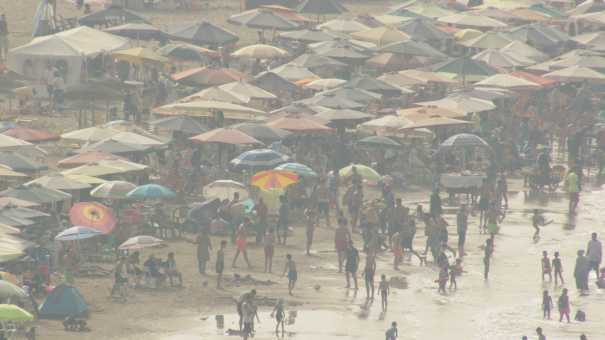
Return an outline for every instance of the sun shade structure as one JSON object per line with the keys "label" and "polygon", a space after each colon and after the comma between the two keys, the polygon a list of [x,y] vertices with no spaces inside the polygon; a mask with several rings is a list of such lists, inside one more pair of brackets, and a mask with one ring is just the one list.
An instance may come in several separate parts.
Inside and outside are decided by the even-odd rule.
{"label": "sun shade structure", "polygon": [[521,90],[540,89],[541,87],[540,85],[531,81],[508,74],[496,74],[476,83],[475,82],[475,86],[488,87],[495,87],[508,89],[515,90]]}
{"label": "sun shade structure", "polygon": [[317,30],[304,29],[302,30],[283,32],[279,34],[279,38],[286,39],[295,40],[307,43],[313,43],[334,40],[335,36],[330,34],[323,31]]}
{"label": "sun shade structure", "polygon": [[244,152],[229,162],[234,170],[254,169],[259,170],[273,168],[278,165],[289,161],[290,157],[270,149],[257,149]]}
{"label": "sun shade structure", "polygon": [[34,143],[46,142],[59,140],[61,138],[57,135],[47,131],[34,129],[23,127],[13,127],[15,128],[10,128],[2,132],[2,134],[19,139],[29,142]]}
{"label": "sun shade structure", "polygon": [[574,66],[551,72],[543,75],[546,78],[562,81],[575,82],[588,81],[605,82],[605,74],[594,70],[590,68],[578,66]]}
{"label": "sun shade structure", "polygon": [[168,58],[164,57],[152,50],[147,48],[141,47],[137,47],[129,49],[116,51],[111,54],[117,60],[125,61],[134,64],[143,64],[148,63],[163,64],[169,62]]}
{"label": "sun shade structure", "polygon": [[151,236],[144,235],[140,236],[136,236],[131,238],[127,240],[118,247],[118,249],[123,250],[138,250],[147,248],[156,247],[162,245],[164,241],[160,239]]}
{"label": "sun shade structure", "polygon": [[213,143],[235,145],[264,145],[262,142],[244,133],[239,130],[232,128],[218,128],[196,136],[189,138],[193,141],[199,143]]}
{"label": "sun shade structure", "polygon": [[125,199],[127,198],[127,194],[136,188],[136,185],[129,182],[123,181],[108,181],[108,182],[101,184],[91,191],[91,196],[98,198],[114,200]]}
{"label": "sun shade structure", "polygon": [[242,48],[232,53],[232,57],[244,58],[263,59],[267,59],[282,58],[288,55],[287,51],[270,45],[262,44],[257,44],[255,45],[250,45]]}
{"label": "sun shade structure", "polygon": [[220,56],[217,51],[201,47],[183,42],[178,43],[174,43],[168,44],[158,49],[156,52],[161,55],[175,61],[179,62],[184,61],[184,62],[188,61],[201,62],[206,61],[210,58],[219,58]]}
{"label": "sun shade structure", "polygon": [[350,33],[351,37],[358,40],[370,42],[375,44],[380,47],[387,45],[391,43],[399,42],[404,40],[408,40],[410,37],[409,35],[398,30],[386,27],[377,27],[367,30],[358,32]]}
{"label": "sun shade structure", "polygon": [[237,25],[242,25],[253,29],[270,30],[280,30],[285,31],[298,29],[300,26],[296,23],[285,18],[268,9],[254,9],[230,16],[227,22]]}
{"label": "sun shade structure", "polygon": [[139,186],[134,189],[127,194],[127,197],[131,199],[145,200],[146,199],[165,199],[172,198],[176,197],[176,193],[170,189],[164,186],[157,184],[152,183]]}
{"label": "sun shade structure", "polygon": [[191,135],[198,134],[208,131],[209,129],[197,120],[193,118],[186,116],[174,116],[170,117],[167,117],[152,121],[149,123],[157,129],[170,131],[174,132],[178,132]]}
{"label": "sun shade structure", "polygon": [[265,118],[265,112],[245,106],[230,103],[215,101],[205,101],[197,100],[192,102],[182,103],[175,103],[162,106],[153,110],[154,113],[162,115],[186,115],[194,117],[212,117],[218,111],[223,112],[225,119],[231,119],[251,121],[262,120]]}
{"label": "sun shade structure", "polygon": [[149,24],[145,23],[128,23],[122,25],[111,27],[104,30],[105,32],[137,40],[163,40],[168,38],[168,34],[161,30]]}
{"label": "sun shade structure", "polygon": [[58,166],[64,168],[70,168],[86,164],[94,163],[99,162],[105,160],[127,160],[124,158],[110,153],[99,151],[88,151],[90,152],[85,152],[66,158],[62,160],[57,163]]}
{"label": "sun shade structure", "polygon": [[481,16],[464,13],[459,13],[447,16],[438,18],[437,21],[443,23],[450,24],[463,27],[469,27],[483,29],[500,28],[507,27],[506,24],[498,20],[485,16]]}
{"label": "sun shade structure", "polygon": [[80,202],[72,206],[69,214],[70,218],[70,222],[74,225],[87,227],[98,231],[106,235],[111,233],[115,227],[117,222],[111,209],[103,204],[95,202]]}
{"label": "sun shade structure", "polygon": [[94,27],[95,26],[104,26],[110,23],[118,21],[122,23],[145,23],[149,24],[148,20],[141,15],[127,9],[117,6],[112,6],[105,9],[89,14],[78,19],[78,22],[82,25]]}
{"label": "sun shade structure", "polygon": [[250,136],[267,144],[282,140],[286,138],[292,134],[292,133],[282,129],[267,126],[263,124],[257,123],[241,123],[231,126],[234,128],[241,131]]}
{"label": "sun shade structure", "polygon": [[203,196],[207,198],[217,198],[221,200],[228,199],[232,199],[235,193],[239,194],[240,199],[246,199],[248,196],[248,190],[244,184],[231,180],[217,180],[203,187]]}
{"label": "sun shade structure", "polygon": [[332,15],[341,14],[348,11],[340,2],[339,0],[304,0],[300,5],[296,7],[296,11],[300,13],[308,14],[325,15]]}
{"label": "sun shade structure", "polygon": [[280,117],[275,119],[265,124],[270,127],[278,128],[289,131],[297,133],[320,133],[333,132],[333,129],[322,124],[307,118],[299,116],[293,115],[288,115],[290,116]]}
{"label": "sun shade structure", "polygon": [[27,187],[23,186],[18,187],[5,190],[0,192],[0,196],[12,197],[15,198],[40,204],[54,203],[67,200],[71,198],[70,194],[60,191],[43,187],[38,185],[32,185]]}
{"label": "sun shade structure", "polygon": [[171,78],[175,81],[191,86],[216,86],[221,85],[235,81],[238,81],[248,79],[248,76],[236,70],[228,68],[202,67],[199,67],[172,74]]}
{"label": "sun shade structure", "polygon": [[189,42],[200,45],[217,46],[221,46],[231,44],[236,42],[240,39],[237,35],[221,27],[206,21],[201,21],[199,22],[175,29],[170,31],[170,35],[175,39]]}
{"label": "sun shade structure", "polygon": [[52,189],[64,191],[75,191],[89,189],[92,187],[91,185],[74,179],[64,175],[60,174],[49,174],[51,175],[42,176],[24,184],[26,186],[39,184],[40,186]]}
{"label": "sun shade structure", "polygon": [[453,111],[460,112],[467,114],[493,110],[497,107],[490,101],[472,97],[462,94],[454,94],[439,100],[422,102],[416,103],[416,105],[425,106],[432,106],[439,107]]}
{"label": "sun shade structure", "polygon": [[318,29],[331,31],[345,33],[351,33],[363,31],[367,31],[371,28],[367,26],[354,20],[338,19],[333,19],[317,26]]}

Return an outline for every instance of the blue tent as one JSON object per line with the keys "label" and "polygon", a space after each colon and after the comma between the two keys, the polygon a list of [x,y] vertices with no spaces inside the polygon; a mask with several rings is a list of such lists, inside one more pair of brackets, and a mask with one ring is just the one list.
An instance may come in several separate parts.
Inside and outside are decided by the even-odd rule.
{"label": "blue tent", "polygon": [[62,319],[71,316],[78,317],[86,315],[88,311],[88,306],[79,291],[75,287],[65,284],[61,284],[53,289],[53,291],[49,294],[39,310],[39,317],[49,319]]}

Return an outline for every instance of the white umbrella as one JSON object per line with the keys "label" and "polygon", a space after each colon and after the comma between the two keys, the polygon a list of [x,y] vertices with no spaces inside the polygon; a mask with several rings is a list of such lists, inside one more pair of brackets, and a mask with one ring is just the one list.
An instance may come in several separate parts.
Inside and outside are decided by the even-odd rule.
{"label": "white umbrella", "polygon": [[288,55],[287,51],[270,45],[260,44],[256,44],[254,45],[246,46],[232,53],[232,56],[237,57],[243,58],[266,59],[282,58]]}
{"label": "white umbrella", "polygon": [[318,91],[323,91],[330,90],[345,84],[348,81],[344,80],[335,78],[324,78],[326,79],[321,79],[315,80],[305,85],[306,88],[310,88],[310,89]]}
{"label": "white umbrella", "polygon": [[239,193],[240,199],[245,200],[248,196],[248,191],[245,185],[242,184],[242,183],[231,180],[218,180],[206,185],[203,189],[203,196],[206,198],[218,198],[222,200],[227,199],[232,199],[235,193]]}
{"label": "white umbrella", "polygon": [[146,235],[132,237],[127,240],[118,247],[118,249],[123,250],[135,250],[159,246],[164,242],[161,239]]}
{"label": "white umbrella", "polygon": [[596,81],[605,81],[605,74],[601,73],[590,68],[578,66],[574,66],[548,73],[543,76],[547,78],[563,81],[589,81],[587,80]]}
{"label": "white umbrella", "polygon": [[81,240],[90,238],[104,234],[100,231],[95,229],[81,226],[73,226],[63,231],[55,236],[55,240],[60,241],[70,241]]}
{"label": "white umbrella", "polygon": [[476,86],[495,87],[509,89],[537,89],[541,88],[541,85],[522,78],[516,77],[512,75],[508,74],[496,74],[485,79],[475,84]]}

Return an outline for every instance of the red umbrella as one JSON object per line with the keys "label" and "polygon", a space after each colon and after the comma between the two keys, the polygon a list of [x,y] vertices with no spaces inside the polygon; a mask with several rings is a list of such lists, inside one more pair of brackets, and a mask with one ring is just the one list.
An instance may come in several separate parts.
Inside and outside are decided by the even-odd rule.
{"label": "red umbrella", "polygon": [[236,70],[228,68],[202,67],[198,67],[173,74],[171,77],[175,81],[195,86],[199,85],[204,86],[218,86],[236,81],[240,81],[248,79],[247,75]]}
{"label": "red umbrella", "polygon": [[74,204],[70,210],[70,220],[73,225],[83,226],[98,230],[104,234],[108,234],[112,232],[116,224],[116,220],[111,209],[108,207],[102,204],[94,202],[81,202],[81,203]]}
{"label": "red umbrella", "polygon": [[18,127],[20,126],[3,131],[2,134],[30,142],[42,142],[58,140],[60,139],[60,137],[47,131],[34,129],[23,127]]}
{"label": "red umbrella", "polygon": [[215,143],[237,145],[264,145],[263,143],[256,139],[236,129],[226,128],[218,128],[196,136],[190,138],[190,140],[200,143]]}
{"label": "red umbrella", "polygon": [[298,116],[284,116],[286,117],[281,117],[267,123],[266,125],[270,127],[277,128],[294,132],[332,132],[333,129],[318,122],[311,119],[306,118]]}
{"label": "red umbrella", "polygon": [[127,159],[116,155],[100,151],[90,151],[83,153],[79,154],[66,158],[62,160],[57,163],[58,166],[64,168],[70,168],[78,166],[92,163],[96,163],[100,161],[107,160],[127,160]]}

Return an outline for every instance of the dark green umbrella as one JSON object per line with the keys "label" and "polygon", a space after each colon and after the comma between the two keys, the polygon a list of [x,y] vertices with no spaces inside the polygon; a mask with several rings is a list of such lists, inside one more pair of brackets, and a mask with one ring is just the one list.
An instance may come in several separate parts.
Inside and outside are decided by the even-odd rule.
{"label": "dark green umbrella", "polygon": [[200,22],[170,31],[170,35],[177,40],[182,40],[201,45],[208,45],[221,46],[237,42],[239,38],[237,35],[223,28],[205,21]]}
{"label": "dark green umbrella", "polygon": [[426,43],[410,39],[399,42],[392,43],[381,48],[379,52],[386,52],[400,54],[409,56],[426,57],[428,58],[443,59],[447,58],[447,56]]}
{"label": "dark green umbrella", "polygon": [[116,6],[111,6],[111,7],[92,13],[80,18],[78,22],[82,25],[93,27],[96,26],[105,26],[105,25],[117,22],[120,24],[129,23],[149,23],[149,21],[142,16],[129,10]]}
{"label": "dark green umbrella", "polygon": [[305,0],[295,9],[300,13],[322,15],[328,15],[341,14],[348,11],[338,0]]}
{"label": "dark green umbrella", "polygon": [[472,59],[468,57],[460,57],[462,58],[452,59],[438,64],[433,67],[434,72],[448,73],[455,74],[461,77],[464,81],[467,77],[472,76],[490,76],[499,72],[490,67],[486,64],[480,61]]}
{"label": "dark green umbrella", "polygon": [[371,147],[400,147],[401,145],[397,142],[387,137],[381,136],[371,136],[362,139],[357,142],[360,145]]}

